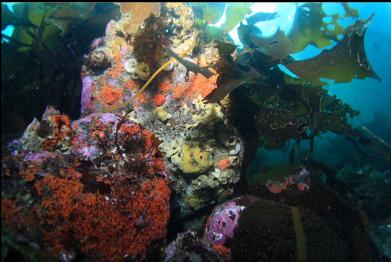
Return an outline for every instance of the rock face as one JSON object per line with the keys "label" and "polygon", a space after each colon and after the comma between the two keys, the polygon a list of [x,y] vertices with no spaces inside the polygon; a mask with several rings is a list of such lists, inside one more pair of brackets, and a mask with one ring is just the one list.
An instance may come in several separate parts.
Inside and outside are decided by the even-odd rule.
{"label": "rock face", "polygon": [[205,236],[208,241],[213,244],[218,245],[222,245],[232,239],[234,235],[234,232],[238,224],[239,219],[241,211],[245,209],[245,206],[237,205],[233,200],[224,203],[220,205],[216,206],[208,220],[205,232]]}
{"label": "rock face", "polygon": [[[119,21],[112,21],[107,25],[106,36],[93,42],[91,53],[86,55],[82,70],[81,119],[71,122],[68,116],[61,114],[52,107],[47,108],[40,122],[36,119],[30,124],[21,138],[14,141],[7,147],[8,151],[2,158],[2,221],[18,239],[38,247],[57,259],[76,259],[80,256],[96,261],[145,260],[151,249],[157,248],[166,235],[166,230],[171,208],[175,218],[182,218],[203,207],[210,206],[231,196],[235,184],[239,181],[244,145],[238,133],[228,122],[224,107],[215,103],[204,103],[204,98],[215,88],[219,74],[211,68],[213,75],[207,78],[201,74],[192,73],[200,66],[210,66],[219,59],[217,48],[210,44],[202,46],[200,34],[195,28],[192,10],[186,5],[179,3],[166,3],[153,10],[139,25],[128,27],[136,18],[134,5],[122,6],[123,16]],[[163,47],[167,47],[187,61],[187,66],[168,55]],[[171,191],[173,191],[173,206],[169,207]],[[210,256],[216,258],[216,253],[212,250]]]}
{"label": "rock face", "polygon": [[45,113],[41,122],[34,120],[21,139],[15,141],[9,145],[10,153],[2,158],[2,220],[14,233],[23,238],[30,244],[37,245],[58,259],[65,255],[71,257],[82,254],[87,258],[96,261],[122,261],[127,257],[141,260],[145,258],[148,246],[151,242],[165,238],[170,211],[169,205],[170,189],[163,158],[158,148],[159,142],[150,131],[131,121],[110,113],[102,114],[93,114],[72,123],[66,115],[62,115],[50,107]]}
{"label": "rock face", "polygon": [[183,261],[223,261],[216,251],[214,251],[210,244],[198,237],[196,233],[192,231],[186,231],[188,232],[178,234],[176,240],[170,243],[167,247],[165,251],[165,255],[164,262]]}
{"label": "rock face", "polygon": [[[203,100],[216,86],[218,72],[209,78],[189,71],[180,63],[167,55],[162,47],[167,46],[180,56],[201,66],[210,66],[219,59],[217,48],[210,44],[204,46],[200,44],[200,37],[194,26],[194,16],[190,7],[180,3],[162,4],[160,15],[155,13],[148,17],[136,32],[130,32],[125,25],[131,23],[131,16],[125,15],[118,21],[113,21],[108,24],[105,45],[98,48],[111,59],[111,66],[102,73],[86,65],[82,73],[84,79],[82,115],[106,112],[130,112],[128,118],[151,130],[162,142],[159,147],[164,157],[175,199],[174,203],[175,217],[183,217],[201,208],[222,200],[232,194],[234,186],[239,180],[244,148],[243,142],[238,133],[228,122],[224,108],[216,103],[205,104]],[[148,77],[154,77],[151,82]]]}

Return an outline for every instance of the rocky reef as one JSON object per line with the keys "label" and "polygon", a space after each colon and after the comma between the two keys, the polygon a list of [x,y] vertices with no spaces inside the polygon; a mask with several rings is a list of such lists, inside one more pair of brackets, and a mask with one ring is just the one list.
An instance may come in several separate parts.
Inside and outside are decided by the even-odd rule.
{"label": "rocky reef", "polygon": [[[151,130],[162,142],[159,147],[163,154],[176,200],[175,209],[179,209],[178,217],[189,215],[194,211],[222,200],[232,194],[234,185],[239,183],[241,162],[243,157],[244,145],[240,135],[228,121],[224,108],[217,104],[208,104],[203,100],[216,86],[217,74],[209,78],[190,71],[184,66],[176,61],[170,61],[161,48],[165,45],[170,46],[175,53],[181,54],[186,51],[188,60],[199,61],[201,67],[210,65],[219,59],[217,48],[210,45],[203,47],[199,45],[198,33],[194,24],[194,15],[191,8],[181,3],[164,4],[159,14],[153,14],[133,33],[126,26],[130,18],[125,15],[118,21],[110,22],[106,31],[105,45],[99,48],[104,51],[113,65],[102,73],[87,65],[83,74],[83,93],[87,98],[83,100],[82,113],[84,115],[94,112],[125,112],[131,108],[128,118]],[[154,82],[147,81],[165,62],[170,62],[156,78]],[[149,84],[148,88],[140,94],[142,87]],[[192,55],[197,47],[198,55]]]}
{"label": "rocky reef", "polygon": [[213,249],[209,243],[205,241],[198,237],[196,233],[192,231],[187,232],[178,234],[177,239],[168,245],[165,251],[165,256],[164,261],[183,261],[187,260],[196,261],[221,261],[219,254]]}
{"label": "rocky reef", "polygon": [[22,237],[25,243],[36,245],[58,259],[62,256],[68,256],[75,259],[77,250],[81,251],[86,258],[100,261],[111,260],[120,261],[127,257],[141,259],[145,258],[148,245],[155,240],[164,239],[170,213],[169,204],[171,191],[163,158],[158,148],[159,142],[150,131],[129,120],[121,121],[121,117],[110,113],[102,114],[93,114],[72,123],[68,117],[49,107],[39,123],[35,118],[21,139],[15,140],[10,146],[10,154],[2,159],[2,221],[18,236]]}
{"label": "rocky reef", "polygon": [[[370,65],[364,49],[364,36],[371,17],[359,21],[356,11],[345,4],[346,17],[352,18],[353,23],[345,28],[340,23],[342,18],[336,15],[327,24],[321,3],[308,3],[298,6],[292,30],[287,34],[280,30],[266,39],[253,24],[277,18],[277,13],[258,13],[249,17],[251,3],[157,3],[115,3],[115,10],[121,15],[105,24],[104,34],[93,40],[80,62],[80,119],[73,119],[49,105],[41,117],[34,118],[20,137],[2,146],[2,218],[6,247],[20,252],[36,260],[43,256],[46,260],[77,261],[254,261],[306,261],[376,261],[378,254],[367,232],[368,218],[360,208],[369,213],[372,223],[371,232],[387,232],[389,208],[379,213],[376,209],[385,206],[389,184],[389,170],[379,173],[374,171],[356,172],[347,168],[338,172],[314,159],[315,140],[320,135],[331,132],[350,142],[359,153],[387,165],[391,160],[391,146],[365,127],[354,128],[349,121],[360,113],[324,89],[326,78],[339,83],[370,77],[380,80]],[[246,174],[259,148],[289,152],[288,162],[275,164],[263,163],[251,181]],[[303,50],[311,44],[321,48],[328,46],[334,40],[335,46],[308,60],[296,61],[291,55]],[[72,4],[66,8],[49,8],[52,22],[65,34],[72,24],[62,24],[61,14],[70,12],[75,8]],[[236,27],[243,49],[237,48],[228,33]],[[214,25],[225,11],[226,20],[219,28]],[[282,64],[298,76],[292,77],[279,68]],[[84,13],[98,12],[93,5],[85,7]],[[340,196],[361,204],[354,207]],[[335,30],[322,30],[330,24]],[[42,250],[43,254],[30,250]]]}

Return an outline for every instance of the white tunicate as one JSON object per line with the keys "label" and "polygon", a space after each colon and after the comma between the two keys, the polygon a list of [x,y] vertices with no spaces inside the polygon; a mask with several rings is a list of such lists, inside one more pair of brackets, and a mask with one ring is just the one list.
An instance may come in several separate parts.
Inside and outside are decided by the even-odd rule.
{"label": "white tunicate", "polygon": [[125,69],[128,73],[133,75],[136,71],[137,64],[138,64],[136,59],[135,58],[131,58],[126,61],[125,60],[124,67]]}

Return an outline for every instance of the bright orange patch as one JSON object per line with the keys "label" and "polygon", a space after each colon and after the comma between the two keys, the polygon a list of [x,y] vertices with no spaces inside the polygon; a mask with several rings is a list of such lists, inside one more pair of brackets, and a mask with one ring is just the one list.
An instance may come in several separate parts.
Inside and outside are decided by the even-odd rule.
{"label": "bright orange patch", "polygon": [[122,57],[120,52],[118,52],[114,57],[114,65],[108,70],[106,75],[109,77],[116,79],[118,79],[124,71],[125,69],[123,64],[122,63]]}
{"label": "bright orange patch", "polygon": [[118,64],[114,66],[110,69],[107,72],[107,76],[111,78],[118,79],[124,71],[124,67],[122,63]]}
{"label": "bright orange patch", "polygon": [[184,86],[180,84],[173,88],[172,95],[173,93],[173,98],[177,100],[184,99],[192,100],[195,99],[199,94],[203,97],[207,96],[210,92],[216,88],[216,83],[218,76],[218,74],[216,74],[209,78],[209,79],[200,74],[195,75],[193,74],[190,78],[190,80],[188,84]]}
{"label": "bright orange patch", "polygon": [[163,81],[159,83],[158,86],[159,90],[164,94],[166,94],[171,88],[171,83],[167,81]]}
{"label": "bright orange patch", "polygon": [[178,84],[178,85],[174,87],[172,93],[173,97],[175,100],[179,100],[184,97],[184,95],[186,91],[186,86],[185,86],[182,84]]}
{"label": "bright orange patch", "polygon": [[216,83],[218,75],[217,74],[208,79],[202,75],[200,74],[196,74],[198,75],[194,76],[191,82],[190,86],[191,94],[194,94],[195,96],[194,98],[200,94],[204,97],[208,95],[210,92],[216,88]]}
{"label": "bright orange patch", "polygon": [[134,100],[134,106],[137,107],[144,104],[148,101],[152,101],[151,100],[150,94],[146,92],[142,92],[137,98],[137,99]]}
{"label": "bright orange patch", "polygon": [[228,248],[221,244],[214,244],[213,247],[213,249],[221,255],[223,256],[226,255],[231,252],[230,248]]}
{"label": "bright orange patch", "polygon": [[136,134],[141,131],[141,130],[139,125],[121,125],[120,130],[121,132],[125,132],[130,134],[132,135]]}
{"label": "bright orange patch", "polygon": [[53,123],[57,126],[60,127],[64,126],[69,129],[71,129],[71,123],[69,117],[66,115],[54,115],[52,118]]}
{"label": "bright orange patch", "polygon": [[128,90],[133,90],[137,88],[138,86],[137,82],[132,79],[129,80],[124,83],[125,88],[130,89]]}
{"label": "bright orange patch", "polygon": [[122,57],[120,52],[116,53],[114,57],[114,61],[116,65],[120,65],[122,61],[121,60]]}
{"label": "bright orange patch", "polygon": [[107,85],[105,85],[99,94],[101,101],[108,105],[112,105],[116,103],[121,98],[123,94],[122,90],[115,88],[113,88]]}
{"label": "bright orange patch", "polygon": [[222,171],[226,170],[229,166],[230,164],[230,160],[228,159],[222,159],[224,160],[220,160],[218,164],[219,169]]}
{"label": "bright orange patch", "polygon": [[165,100],[165,96],[161,94],[158,94],[154,96],[154,102],[157,107],[158,107],[164,104]]}

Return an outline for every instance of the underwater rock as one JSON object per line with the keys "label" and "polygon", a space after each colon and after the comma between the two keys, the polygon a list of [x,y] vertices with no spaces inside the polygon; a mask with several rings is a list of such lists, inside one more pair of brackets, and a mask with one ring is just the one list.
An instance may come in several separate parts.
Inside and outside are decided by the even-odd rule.
{"label": "underwater rock", "polygon": [[[216,86],[218,73],[206,79],[203,75],[190,72],[181,64],[167,60],[167,55],[159,50],[170,41],[169,47],[176,53],[195,63],[211,65],[219,58],[218,49],[211,44],[204,47],[198,46],[201,37],[194,25],[194,18],[191,8],[181,3],[162,3],[162,11],[159,17],[150,16],[135,34],[135,38],[131,41],[117,35],[107,34],[105,48],[111,49],[112,66],[100,75],[94,75],[87,71],[85,76],[91,78],[94,83],[91,94],[91,105],[88,110],[83,111],[82,114],[109,112],[125,112],[128,118],[151,130],[162,142],[159,146],[165,160],[174,194],[174,210],[179,210],[174,219],[179,219],[201,208],[225,199],[232,194],[234,185],[239,183],[241,163],[243,158],[244,144],[236,130],[229,124],[224,110],[220,105],[212,103],[208,104],[202,101]],[[141,62],[149,68],[149,72],[141,77],[136,71]],[[125,34],[120,27],[110,24],[119,32]],[[172,66],[171,70],[164,72],[163,61],[168,69]],[[192,52],[197,46],[197,57]],[[156,48],[149,46],[150,41]],[[134,79],[136,74],[140,79]],[[122,53],[121,48],[127,51]],[[121,19],[115,23],[121,23]]]}
{"label": "underwater rock", "polygon": [[[146,256],[149,244],[165,237],[170,211],[169,203],[170,191],[167,173],[162,156],[158,148],[159,142],[150,131],[131,121],[114,114],[93,114],[72,123],[67,117],[50,108],[45,113],[40,124],[35,119],[22,138],[13,142],[9,148],[10,154],[2,155],[2,222],[13,232],[25,237],[29,241],[58,259],[66,254],[76,254],[95,261],[121,261],[125,258],[143,260]],[[41,135],[39,149],[36,144],[29,144],[31,137]]]}
{"label": "underwater rock", "polygon": [[219,50],[216,45],[218,45],[214,42],[212,42],[205,45],[203,50],[199,57],[199,65],[202,67],[207,67],[211,66],[218,61],[220,57],[219,52]]}
{"label": "underwater rock", "polygon": [[[371,240],[363,220],[362,211],[360,211],[349,202],[345,200],[333,190],[329,188],[317,179],[311,179],[311,189],[303,192],[297,189],[291,190],[285,190],[278,194],[273,193],[263,186],[250,189],[246,192],[263,200],[256,205],[247,207],[241,214],[238,227],[233,242],[232,251],[233,261],[253,261],[254,258],[267,256],[269,261],[285,261],[283,257],[290,257],[295,258],[297,248],[299,248],[298,241],[304,241],[298,239],[294,225],[298,225],[297,211],[299,211],[304,234],[307,252],[307,260],[311,260],[312,256],[317,261],[343,260],[364,261],[378,261],[378,252]],[[317,171],[309,169],[312,174]],[[325,250],[333,250],[332,254]],[[299,208],[292,211],[292,207]],[[304,247],[303,243],[299,246]]]}
{"label": "underwater rock", "polygon": [[232,199],[221,204],[216,206],[213,210],[209,217],[205,226],[204,234],[204,238],[207,242],[211,244],[213,249],[219,254],[228,258],[230,254],[232,241],[234,237],[237,228],[241,213],[245,208],[253,203],[259,199],[249,195],[245,195]]}
{"label": "underwater rock", "polygon": [[379,250],[383,255],[383,259],[386,261],[391,258],[391,238],[389,237],[391,233],[391,222],[389,218],[382,223],[378,223],[369,227],[369,232],[372,238]]}
{"label": "underwater rock", "polygon": [[[232,245],[232,261],[275,261],[302,261],[306,260],[325,261],[344,261],[349,259],[348,252],[348,245],[340,238],[339,234],[331,229],[329,225],[314,213],[301,207],[292,207],[271,201],[263,200],[259,200],[248,207],[242,212]],[[328,251],[333,249],[333,253]]]}
{"label": "underwater rock", "polygon": [[347,164],[336,175],[337,179],[347,186],[350,190],[349,199],[357,203],[360,208],[365,211],[365,212],[373,223],[378,223],[389,218],[389,214],[391,214],[391,206],[388,204],[391,200],[391,171],[387,170],[383,171],[377,170],[368,165],[356,170]]}
{"label": "underwater rock", "polygon": [[[277,195],[264,188],[255,188],[248,194],[225,202],[215,207],[207,221],[204,233],[204,244],[207,243],[220,257],[224,261],[254,261],[254,259],[269,261],[301,261],[305,260],[328,261],[332,259],[339,261],[344,261],[352,258],[358,261],[376,261],[378,253],[374,247],[365,228],[359,211],[351,207],[337,194],[316,180],[311,191],[301,192],[297,190],[284,191]],[[178,239],[183,240],[185,235],[190,234],[191,238],[198,239],[194,233],[189,232],[178,235],[176,242],[172,242],[166,249],[166,258],[183,260],[183,257],[173,256],[179,254],[189,257],[190,247],[198,247],[194,242],[185,242],[190,246],[183,252],[185,244],[178,245]],[[179,245],[181,253],[177,250]],[[334,250],[330,254],[329,250]]]}
{"label": "underwater rock", "polygon": [[241,211],[246,208],[243,206],[236,205],[235,201],[231,200],[215,207],[210,216],[207,223],[205,230],[205,237],[211,244],[216,245],[224,245],[226,241],[228,241],[233,238],[234,232],[237,226],[240,214]]}
{"label": "underwater rock", "polygon": [[23,134],[21,139],[12,141],[11,143],[11,147],[13,143],[21,143],[22,145],[22,149],[25,150],[30,149],[30,150],[35,152],[39,150],[42,144],[42,138],[38,136],[39,128],[40,130],[40,125],[39,121],[35,118],[33,120],[27,127]]}
{"label": "underwater rock", "polygon": [[[154,120],[156,117],[151,113],[137,111],[129,115],[134,119],[140,119],[144,125],[155,131],[157,136],[163,141],[160,147],[166,159],[166,164],[170,171],[170,178],[173,183],[178,203],[181,207],[182,216],[200,208],[209,205],[218,199],[226,197],[232,193],[232,186],[239,182],[240,166],[244,147],[240,138],[237,133],[226,124],[224,115],[217,104],[208,109],[199,98],[188,104],[184,103],[182,107],[174,100],[168,101],[169,105],[178,105],[174,107],[163,105],[164,109],[171,117],[163,122]],[[211,130],[217,130],[217,134],[212,133]]]}
{"label": "underwater rock", "polygon": [[67,115],[59,114],[61,113],[52,107],[48,105],[42,117],[42,121],[40,122],[35,118],[28,126],[20,139],[16,139],[9,144],[9,149],[14,155],[21,151],[37,152],[44,151],[56,151],[62,153],[69,153],[73,136],[73,131],[71,127],[71,121]]}
{"label": "underwater rock", "polygon": [[172,50],[176,53],[181,54],[191,46],[193,46],[193,40],[191,36],[195,29],[195,20],[193,10],[186,4],[181,3],[177,2],[165,3],[165,9],[164,14],[168,20],[168,26],[170,38],[175,48]]}
{"label": "underwater rock", "polygon": [[199,238],[194,231],[189,231],[187,232],[178,234],[176,240],[170,243],[167,247],[165,251],[165,255],[164,262],[183,261],[222,261],[218,254],[212,249],[209,243]]}
{"label": "underwater rock", "polygon": [[199,146],[191,147],[187,144],[184,144],[182,148],[182,169],[184,173],[200,173],[204,172],[213,165],[213,160],[209,157],[209,153],[206,151],[202,152]]}
{"label": "underwater rock", "polygon": [[162,120],[160,121],[164,122],[170,118],[171,118],[171,115],[165,111],[163,107],[162,106],[155,108],[155,112],[159,120]]}

